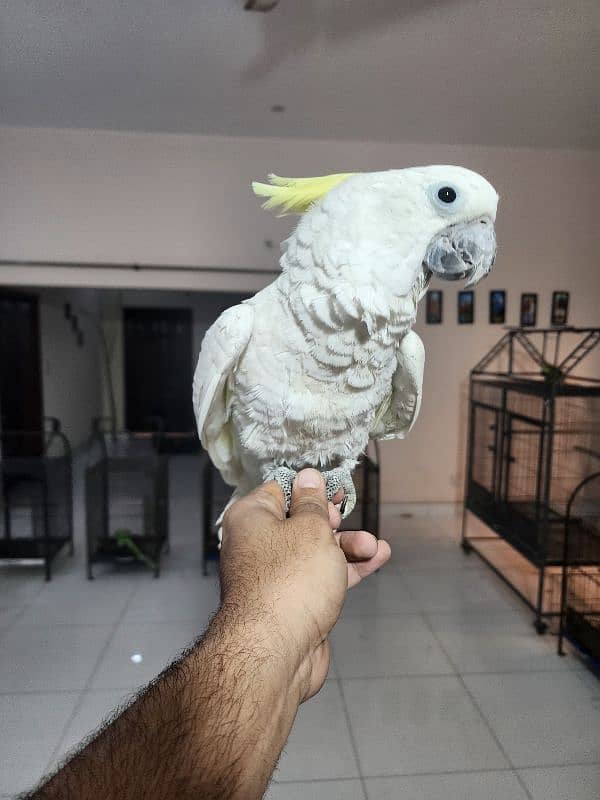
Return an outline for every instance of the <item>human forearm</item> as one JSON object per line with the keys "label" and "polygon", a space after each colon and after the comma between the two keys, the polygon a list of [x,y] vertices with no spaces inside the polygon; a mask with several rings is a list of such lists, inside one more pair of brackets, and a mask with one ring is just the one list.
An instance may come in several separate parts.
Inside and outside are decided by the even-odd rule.
{"label": "human forearm", "polygon": [[302,666],[290,658],[289,646],[285,649],[263,613],[225,606],[215,617],[203,639],[167,670],[120,716],[33,796],[37,800],[64,798],[120,800],[136,797],[161,800],[168,797],[214,800],[241,798],[248,800],[262,796],[293,722],[303,690]]}
{"label": "human forearm", "polygon": [[150,800],[255,800],[261,798],[291,728],[299,703],[315,694],[323,684],[329,664],[328,635],[340,613],[347,589],[383,565],[389,556],[389,547],[363,532],[332,533],[340,524],[340,514],[326,498],[323,478],[311,469],[299,473],[294,486],[289,518],[280,488],[273,482],[256,489],[252,494],[234,504],[225,515],[220,569],[222,605],[203,638],[153,682],[138,698],[44,785],[30,796],[30,800],[130,800],[141,797]]}

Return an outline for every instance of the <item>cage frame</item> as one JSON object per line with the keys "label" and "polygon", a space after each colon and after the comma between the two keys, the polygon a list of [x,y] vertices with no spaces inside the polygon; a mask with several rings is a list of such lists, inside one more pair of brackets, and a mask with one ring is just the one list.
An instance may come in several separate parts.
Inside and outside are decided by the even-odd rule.
{"label": "cage frame", "polygon": [[[92,420],[92,430],[88,444],[89,453],[95,444],[99,447],[100,457],[92,464],[88,464],[85,471],[86,541],[86,575],[89,581],[94,579],[93,565],[97,563],[116,562],[126,554],[118,545],[110,532],[111,500],[111,472],[116,475],[114,464],[120,462],[122,466],[136,466],[136,462],[141,463],[144,459],[138,455],[110,455],[107,440],[114,442],[126,435],[131,440],[147,441],[151,444],[155,461],[153,478],[155,485],[152,495],[154,501],[153,516],[159,536],[137,535],[131,537],[142,553],[154,562],[153,573],[155,578],[160,577],[161,555],[168,553],[170,548],[169,525],[169,460],[161,448],[161,429],[141,432],[116,429],[111,417],[97,417]],[[95,536],[92,530],[94,523],[92,517],[95,504],[91,501],[92,481],[97,479],[93,474],[94,469],[98,470],[101,497],[100,536]],[[93,545],[93,541],[103,543],[105,548],[101,553]],[[156,483],[161,480],[165,491],[156,492]]]}
{"label": "cage frame", "polygon": [[[557,521],[551,518],[552,472],[554,449],[556,400],[563,397],[600,397],[600,379],[576,374],[575,370],[600,343],[600,328],[561,327],[557,328],[510,328],[469,372],[468,426],[461,540],[461,547],[466,554],[475,552],[521,599],[534,613],[534,627],[539,634],[546,633],[549,619],[560,617],[560,609],[544,611],[544,593],[549,567],[562,568],[562,559],[550,558],[548,545],[551,527]],[[528,552],[523,544],[517,545],[515,536],[509,534],[507,521],[500,515],[494,518],[492,513],[486,513],[478,501],[473,472],[477,408],[486,408],[496,415],[493,445],[489,447],[493,453],[491,493],[499,506],[503,488],[508,488],[512,450],[512,422],[515,418],[539,428],[540,443],[537,462],[535,505],[539,546]],[[532,602],[520,589],[482,550],[481,542],[493,542],[493,537],[468,535],[468,513],[473,514],[535,567],[537,574],[536,601]],[[508,408],[508,392],[535,396],[543,400],[542,419],[528,417]],[[502,392],[500,405],[488,406],[476,398],[476,387],[491,387]],[[537,369],[519,370],[516,363],[518,349],[524,351]],[[575,345],[561,357],[562,336],[575,335]],[[494,369],[494,362],[503,357],[507,363],[506,369]],[[537,345],[541,336],[541,347]]]}
{"label": "cage frame", "polygon": [[[581,651],[595,662],[596,667],[600,672],[600,623],[594,626],[586,621],[586,617],[596,617],[600,622],[600,570],[593,574],[584,572],[577,560],[571,556],[571,547],[576,529],[571,523],[573,518],[572,511],[575,501],[583,490],[594,482],[600,482],[600,470],[596,470],[580,481],[573,491],[568,501],[565,519],[563,561],[561,589],[560,615],[557,648],[559,656],[565,656],[564,640],[568,639]],[[576,577],[590,585],[593,584],[595,591],[593,605],[581,610],[573,608],[569,605],[572,581]],[[600,530],[595,530],[595,546],[600,549]],[[591,644],[591,637],[595,633],[595,641]],[[600,453],[595,453],[596,458],[600,461]],[[600,557],[596,561],[600,565]]]}
{"label": "cage frame", "polygon": [[[0,478],[2,497],[4,535],[0,540],[0,561],[22,563],[43,563],[45,581],[49,582],[52,577],[52,563],[67,544],[69,556],[74,556],[73,517],[73,478],[72,449],[69,441],[62,429],[59,419],[47,416],[43,418],[43,428],[39,430],[4,430],[0,432],[0,441],[13,437],[23,437],[30,440],[39,439],[42,452],[38,455],[0,457]],[[35,462],[40,462],[42,478],[42,525],[44,533],[42,537],[12,537],[12,507],[6,491],[4,479],[4,465],[12,462],[22,462],[25,467],[29,461],[34,466]],[[58,460],[64,461],[64,503],[59,504],[64,507],[66,530],[62,536],[51,536],[49,510],[51,500],[48,482],[49,470],[55,468]],[[62,454],[56,456],[48,455],[49,448],[57,439],[62,444]],[[32,478],[30,475],[28,480],[39,481],[39,477]],[[36,548],[31,547],[35,542]]]}

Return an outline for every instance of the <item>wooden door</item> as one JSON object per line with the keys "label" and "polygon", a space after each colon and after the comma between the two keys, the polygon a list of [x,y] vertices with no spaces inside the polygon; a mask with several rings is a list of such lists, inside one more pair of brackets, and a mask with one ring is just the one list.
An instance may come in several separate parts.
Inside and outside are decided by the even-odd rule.
{"label": "wooden door", "polygon": [[155,429],[157,420],[162,420],[164,432],[186,432],[195,430],[191,396],[192,392],[192,311],[185,308],[124,308],[125,413],[127,429],[133,431],[146,431]]}
{"label": "wooden door", "polygon": [[7,435],[2,437],[2,452],[4,457],[38,455],[42,449],[43,409],[40,361],[39,323],[38,297],[31,295],[0,291],[0,406],[2,431],[40,431],[40,436],[19,436]]}

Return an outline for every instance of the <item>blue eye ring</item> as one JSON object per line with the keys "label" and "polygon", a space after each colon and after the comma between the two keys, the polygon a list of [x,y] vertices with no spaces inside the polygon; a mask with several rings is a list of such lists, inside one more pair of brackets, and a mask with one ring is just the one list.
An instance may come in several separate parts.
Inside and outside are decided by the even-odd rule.
{"label": "blue eye ring", "polygon": [[465,199],[459,188],[453,183],[445,181],[441,181],[428,187],[426,191],[430,201],[438,213],[446,215],[452,215],[457,213],[464,205]]}

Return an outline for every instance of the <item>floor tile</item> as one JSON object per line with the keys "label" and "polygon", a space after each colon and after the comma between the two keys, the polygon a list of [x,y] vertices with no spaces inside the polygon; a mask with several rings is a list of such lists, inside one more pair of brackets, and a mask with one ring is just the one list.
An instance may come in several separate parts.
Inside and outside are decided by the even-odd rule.
{"label": "floor tile", "polygon": [[[174,573],[180,573],[193,572],[199,577],[206,577],[202,575],[202,543],[196,534],[193,539],[181,538],[171,544],[171,548],[169,553],[164,555],[161,560],[161,574],[159,580]],[[218,572],[217,561],[211,560],[208,566],[208,575],[216,579]]]}
{"label": "floor tile", "polygon": [[129,690],[93,690],[86,691],[81,699],[76,712],[67,729],[60,743],[60,748],[55,758],[59,760],[74,748],[81,744],[89,734],[98,729],[99,725],[113,712],[133,696]]}
{"label": "floor tile", "polygon": [[597,800],[600,796],[600,764],[559,767],[550,767],[520,770],[519,773],[534,800]]}
{"label": "floor tile", "polygon": [[349,711],[352,729],[357,746],[362,773],[367,776],[506,768],[507,763],[481,717],[458,678],[450,677],[414,677],[341,681]]}
{"label": "floor tile", "polygon": [[318,781],[294,783],[281,783],[271,785],[264,800],[361,800],[365,798],[360,780],[354,780],[344,780]]}
{"label": "floor tile", "polygon": [[442,570],[452,570],[489,569],[480,559],[467,556],[456,542],[447,540],[443,547],[438,542],[432,545],[428,543],[411,541],[400,544],[391,541],[392,555],[389,566],[393,571],[406,572],[424,571],[431,572]]}
{"label": "floor tile", "polygon": [[112,626],[76,626],[58,625],[45,628],[22,626],[18,623],[4,635],[0,644],[0,692],[16,692],[36,690],[71,690],[82,689],[90,677],[100,654],[112,631]]}
{"label": "floor tile", "polygon": [[0,608],[0,637],[7,628],[11,626],[20,613],[22,613],[20,609],[16,608]]}
{"label": "floor tile", "polygon": [[426,571],[446,569],[482,569],[486,567],[481,559],[467,556],[460,546],[460,537],[457,533],[448,531],[436,526],[431,528],[432,521],[428,520],[424,523],[419,520],[419,526],[407,531],[390,532],[383,535],[390,543],[392,551],[390,562],[390,567],[395,570],[406,571]]}
{"label": "floor tile", "polygon": [[336,666],[333,658],[333,654],[330,646],[330,659],[328,672],[326,678],[328,680],[336,680],[339,676],[338,677]]}
{"label": "floor tile", "polygon": [[200,631],[204,629],[219,603],[219,585],[215,576],[203,577],[199,569],[195,571],[175,574],[169,573],[157,579],[150,577],[140,580],[123,619],[123,623],[185,621],[196,622]]}
{"label": "floor tile", "polygon": [[596,673],[592,672],[586,664],[586,661],[576,652],[571,654],[572,661],[574,668],[574,673],[582,685],[584,690],[590,697],[597,698],[600,694],[600,679]]}
{"label": "floor tile", "polygon": [[503,772],[493,771],[474,773],[465,773],[384,778],[371,778],[366,780],[366,784],[368,800],[397,800],[404,798],[411,800],[527,800],[527,795],[513,772],[508,770]]}
{"label": "floor tile", "polygon": [[342,613],[343,617],[369,615],[413,613],[418,610],[414,600],[405,584],[403,577],[383,567],[380,571],[350,590],[347,595]]}
{"label": "floor tile", "polygon": [[563,670],[573,667],[573,659],[557,657],[555,637],[537,635],[531,623],[531,613],[527,610],[520,611],[516,610],[505,612],[487,612],[479,614],[467,611],[444,614],[429,614],[428,619],[447,653],[460,672],[493,672],[539,670]]}
{"label": "floor tile", "polygon": [[427,612],[471,611],[494,610],[511,610],[516,607],[517,599],[499,579],[489,571],[470,569],[469,570],[425,571],[403,573],[405,584],[413,596],[418,609]]}
{"label": "floor tile", "polygon": [[557,765],[573,763],[600,762],[600,705],[589,693],[574,671],[494,675],[466,675],[464,680],[495,732],[513,764],[519,767],[553,764]]}
{"label": "floor tile", "polygon": [[0,608],[21,608],[35,597],[45,586],[43,570],[36,570],[31,567],[21,567],[16,565],[8,567],[0,566]]}
{"label": "floor tile", "polygon": [[[202,633],[202,626],[189,622],[155,623],[121,624],[117,629],[105,653],[91,684],[91,688],[120,689],[136,688],[145,684],[151,680]],[[141,655],[142,661],[136,662],[131,660],[132,655]]]}
{"label": "floor tile", "polygon": [[0,726],[1,730],[0,743],[0,793],[16,794],[32,787],[44,774],[49,760],[78,699],[78,693],[47,693],[0,695]]}
{"label": "floor tile", "polygon": [[[357,800],[364,797],[337,677],[340,672],[363,765],[370,766],[369,798],[418,800],[523,800],[522,790],[457,676],[429,677],[452,669],[443,654],[444,647],[464,673],[506,671],[505,675],[469,675],[465,678],[501,741],[518,765],[534,800],[583,800],[600,797],[598,770],[600,685],[575,657],[554,657],[554,640],[533,635],[529,612],[475,555],[467,559],[460,549],[460,518],[439,507],[412,505],[410,518],[384,506],[381,530],[392,546],[392,560],[379,573],[349,593],[342,618],[331,638],[335,662],[323,691],[302,708],[271,790],[272,800],[307,798]],[[75,467],[75,557],[61,555],[55,562],[51,584],[44,583],[42,568],[0,567],[0,692],[23,688],[32,694],[0,694],[0,798],[27,787],[61,754],[81,741],[120,701],[149,680],[202,631],[218,596],[216,579],[201,576],[199,459],[177,456],[171,459],[171,554],[163,556],[161,577],[156,581],[146,570],[98,565],[96,582],[85,581],[84,508],[80,465]],[[63,686],[67,691],[84,685],[102,654],[91,691],[46,693],[48,687]],[[547,764],[581,763],[589,766],[546,768]],[[109,637],[119,616],[124,615],[113,639]],[[134,652],[143,655],[141,664],[130,662]],[[374,679],[376,675],[423,676]]]}
{"label": "floor tile", "polygon": [[330,637],[337,675],[344,678],[390,676],[409,674],[451,674],[455,671],[420,615],[406,614],[374,617],[345,617],[338,622]]}
{"label": "floor tile", "polygon": [[133,590],[133,584],[138,579],[128,575],[124,576],[104,575],[93,581],[88,581],[82,572],[65,576],[58,576],[39,593],[29,605],[19,622],[20,625],[87,624],[113,624],[117,622]]}
{"label": "floor tile", "polygon": [[326,682],[319,694],[301,707],[274,777],[278,781],[298,781],[315,779],[346,778],[358,777],[358,770],[353,750],[338,681],[331,680]]}
{"label": "floor tile", "polygon": [[382,504],[380,522],[385,535],[398,537],[399,541],[412,539],[444,541],[448,540],[457,541],[460,537],[460,520],[454,517],[446,515],[437,515],[414,514],[410,516],[396,515],[388,515],[385,504]]}

